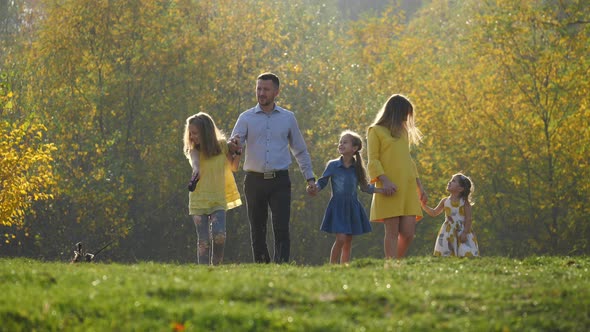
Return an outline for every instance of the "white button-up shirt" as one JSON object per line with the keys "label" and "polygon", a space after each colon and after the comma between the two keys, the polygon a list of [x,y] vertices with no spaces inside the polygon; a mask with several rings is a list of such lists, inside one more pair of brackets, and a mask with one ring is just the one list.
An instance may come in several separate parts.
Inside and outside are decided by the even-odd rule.
{"label": "white button-up shirt", "polygon": [[306,144],[300,131],[294,113],[275,105],[274,110],[269,114],[265,113],[258,103],[255,107],[241,113],[232,132],[231,137],[239,135],[241,145],[246,148],[243,170],[262,173],[268,171],[287,170],[292,162],[291,152],[296,159],[302,172],[306,179],[314,178],[311,160]]}

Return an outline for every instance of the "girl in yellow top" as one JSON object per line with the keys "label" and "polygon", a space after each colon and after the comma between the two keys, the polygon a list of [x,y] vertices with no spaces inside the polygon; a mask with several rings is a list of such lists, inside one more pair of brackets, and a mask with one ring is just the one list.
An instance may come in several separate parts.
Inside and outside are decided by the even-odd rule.
{"label": "girl in yellow top", "polygon": [[226,211],[242,204],[233,174],[239,167],[239,147],[235,140],[227,142],[222,132],[218,129],[209,115],[201,112],[188,118],[186,122],[184,136],[184,152],[193,169],[191,182],[196,183],[196,187],[189,185],[189,212],[196,226],[198,242],[198,263],[215,265],[222,263],[226,236],[225,226]]}
{"label": "girl in yellow top", "polygon": [[410,155],[410,144],[418,144],[421,139],[421,133],[414,123],[414,108],[411,102],[404,96],[397,94],[390,97],[378,113],[373,124],[368,129],[368,171],[371,182],[375,183],[376,188],[382,188],[382,194],[373,196],[370,212],[370,222],[383,222],[385,230],[384,241],[385,259],[400,258],[404,256],[414,237],[416,221],[422,218],[421,201],[426,202],[427,196],[418,177],[416,166]]}

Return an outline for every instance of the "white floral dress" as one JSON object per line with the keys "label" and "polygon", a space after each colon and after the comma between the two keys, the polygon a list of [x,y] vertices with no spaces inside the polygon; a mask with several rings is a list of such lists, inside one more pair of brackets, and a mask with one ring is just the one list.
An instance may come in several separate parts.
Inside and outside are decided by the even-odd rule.
{"label": "white floral dress", "polygon": [[477,239],[473,230],[467,235],[466,242],[460,243],[458,240],[459,235],[463,232],[465,217],[464,207],[465,203],[462,198],[457,202],[452,202],[449,196],[445,201],[444,206],[445,220],[440,229],[435,243],[434,252],[434,256],[449,256],[468,257],[479,256],[479,252]]}

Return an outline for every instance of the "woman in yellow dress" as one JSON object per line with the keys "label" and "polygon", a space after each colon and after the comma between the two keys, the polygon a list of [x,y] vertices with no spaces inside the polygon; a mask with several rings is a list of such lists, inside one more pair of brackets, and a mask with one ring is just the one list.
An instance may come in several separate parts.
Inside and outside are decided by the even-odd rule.
{"label": "woman in yellow dress", "polygon": [[373,196],[370,212],[370,221],[383,223],[385,228],[384,243],[385,259],[400,258],[404,256],[414,237],[416,221],[422,218],[421,201],[426,202],[427,196],[423,188],[417,172],[416,166],[410,155],[410,144],[418,145],[421,140],[421,133],[415,125],[414,118],[414,108],[411,102],[405,97],[395,93],[387,101],[378,113],[373,123],[368,127],[368,170],[371,181],[378,188],[382,188],[383,194]]}

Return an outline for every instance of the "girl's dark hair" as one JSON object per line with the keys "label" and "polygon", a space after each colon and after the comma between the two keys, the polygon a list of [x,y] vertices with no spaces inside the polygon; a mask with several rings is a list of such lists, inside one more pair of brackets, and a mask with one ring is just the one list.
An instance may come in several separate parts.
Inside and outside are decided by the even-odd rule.
{"label": "girl's dark hair", "polygon": [[[222,152],[221,142],[225,140],[223,133],[217,128],[212,118],[207,113],[201,112],[188,118],[186,122],[185,131],[185,154],[188,158],[190,154],[190,150],[195,149],[204,153],[204,155],[208,158],[218,155]],[[199,133],[199,140],[200,144],[195,146],[190,140],[189,126],[194,125],[197,129]]]}
{"label": "girl's dark hair", "polygon": [[464,199],[468,204],[473,205],[472,199],[472,195],[474,191],[474,186],[472,180],[467,176],[460,172],[454,175],[453,176],[453,177],[457,177],[459,181],[459,184],[464,190],[460,193],[460,197]]}
{"label": "girl's dark hair", "polygon": [[358,134],[352,131],[346,131],[343,132],[340,136],[341,138],[345,136],[351,137],[352,145],[358,148],[356,152],[354,157],[355,163],[355,171],[359,185],[363,188],[369,184],[369,181],[363,158],[362,159],[361,151],[363,146],[362,137]]}

